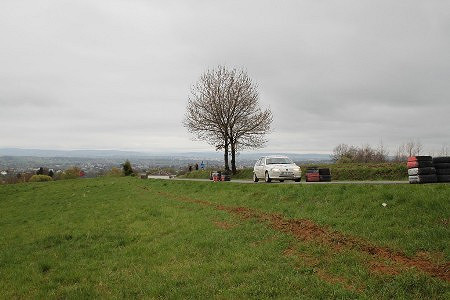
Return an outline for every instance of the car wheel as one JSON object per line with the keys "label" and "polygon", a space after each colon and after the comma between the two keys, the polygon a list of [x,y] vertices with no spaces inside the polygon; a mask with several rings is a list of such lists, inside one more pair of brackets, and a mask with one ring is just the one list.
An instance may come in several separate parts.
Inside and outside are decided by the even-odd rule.
{"label": "car wheel", "polygon": [[271,179],[268,172],[266,170],[265,175],[265,181],[266,183],[270,183],[271,181]]}
{"label": "car wheel", "polygon": [[293,181],[297,182],[300,182],[301,180],[301,178],[296,179]]}
{"label": "car wheel", "polygon": [[280,183],[281,181],[281,183],[285,181],[283,180],[279,180]]}
{"label": "car wheel", "polygon": [[254,172],[253,176],[253,180],[254,182],[258,182],[259,180]]}

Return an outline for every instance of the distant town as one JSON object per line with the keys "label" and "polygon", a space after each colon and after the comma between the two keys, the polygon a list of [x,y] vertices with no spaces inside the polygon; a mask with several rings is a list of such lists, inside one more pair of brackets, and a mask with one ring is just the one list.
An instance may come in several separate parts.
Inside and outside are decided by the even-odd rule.
{"label": "distant town", "polygon": [[[176,174],[182,173],[188,170],[189,166],[198,165],[208,169],[215,168],[221,168],[223,163],[223,158],[221,153],[210,152],[186,153],[180,153],[164,155],[160,154],[150,154],[128,151],[101,151],[103,150],[73,151],[33,150],[29,149],[0,149],[0,176],[9,176],[20,173],[35,173],[41,168],[52,171],[56,174],[72,167],[76,167],[82,170],[86,177],[97,177],[105,174],[113,168],[121,168],[123,163],[128,159],[131,163],[134,170],[138,172],[145,172],[157,175]],[[329,155],[323,154],[291,154],[290,157],[297,162],[325,162],[330,160]],[[244,168],[252,166],[258,157],[265,154],[261,153],[254,153],[250,154],[246,153],[239,156],[237,168]]]}

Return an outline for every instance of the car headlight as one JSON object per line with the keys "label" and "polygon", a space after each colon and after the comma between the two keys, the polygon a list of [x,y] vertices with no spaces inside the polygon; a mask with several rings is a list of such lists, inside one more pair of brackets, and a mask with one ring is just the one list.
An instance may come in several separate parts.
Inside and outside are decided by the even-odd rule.
{"label": "car headlight", "polygon": [[293,171],[296,172],[300,172],[300,168],[298,166],[297,168],[293,168]]}
{"label": "car headlight", "polygon": [[272,171],[275,172],[280,172],[280,169],[276,168],[273,168]]}

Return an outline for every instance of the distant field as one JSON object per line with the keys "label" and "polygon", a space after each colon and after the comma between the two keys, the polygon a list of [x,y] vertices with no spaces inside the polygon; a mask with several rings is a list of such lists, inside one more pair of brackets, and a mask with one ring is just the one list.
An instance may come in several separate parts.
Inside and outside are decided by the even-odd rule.
{"label": "distant field", "polygon": [[31,183],[0,186],[0,287],[2,298],[85,298],[89,297],[120,298],[124,297],[165,298],[293,298],[368,298],[377,299],[406,298],[433,298],[450,299],[450,255],[449,238],[450,184],[414,185],[255,185],[227,183],[149,180],[104,177],[104,178],[68,180],[43,183]]}
{"label": "distant field", "polygon": [[[303,173],[306,172],[307,167],[312,166],[316,166],[326,168],[330,168],[333,180],[349,181],[356,180],[362,181],[367,180],[407,180],[408,177],[406,163],[347,163],[343,164],[325,164],[301,165]],[[200,171],[194,171],[182,176],[186,178],[208,178],[210,170]],[[252,168],[240,170],[233,178],[238,179],[252,179]]]}

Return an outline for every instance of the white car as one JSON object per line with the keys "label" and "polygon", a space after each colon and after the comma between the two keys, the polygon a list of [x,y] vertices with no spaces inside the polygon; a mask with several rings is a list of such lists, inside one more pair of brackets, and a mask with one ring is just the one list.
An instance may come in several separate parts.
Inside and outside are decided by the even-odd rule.
{"label": "white car", "polygon": [[292,160],[285,156],[264,156],[259,159],[255,164],[253,174],[253,181],[258,182],[259,180],[264,178],[265,182],[270,183],[272,179],[279,180],[281,183],[285,180],[293,180],[296,182],[300,182],[301,178],[301,171],[300,167],[295,164]]}

